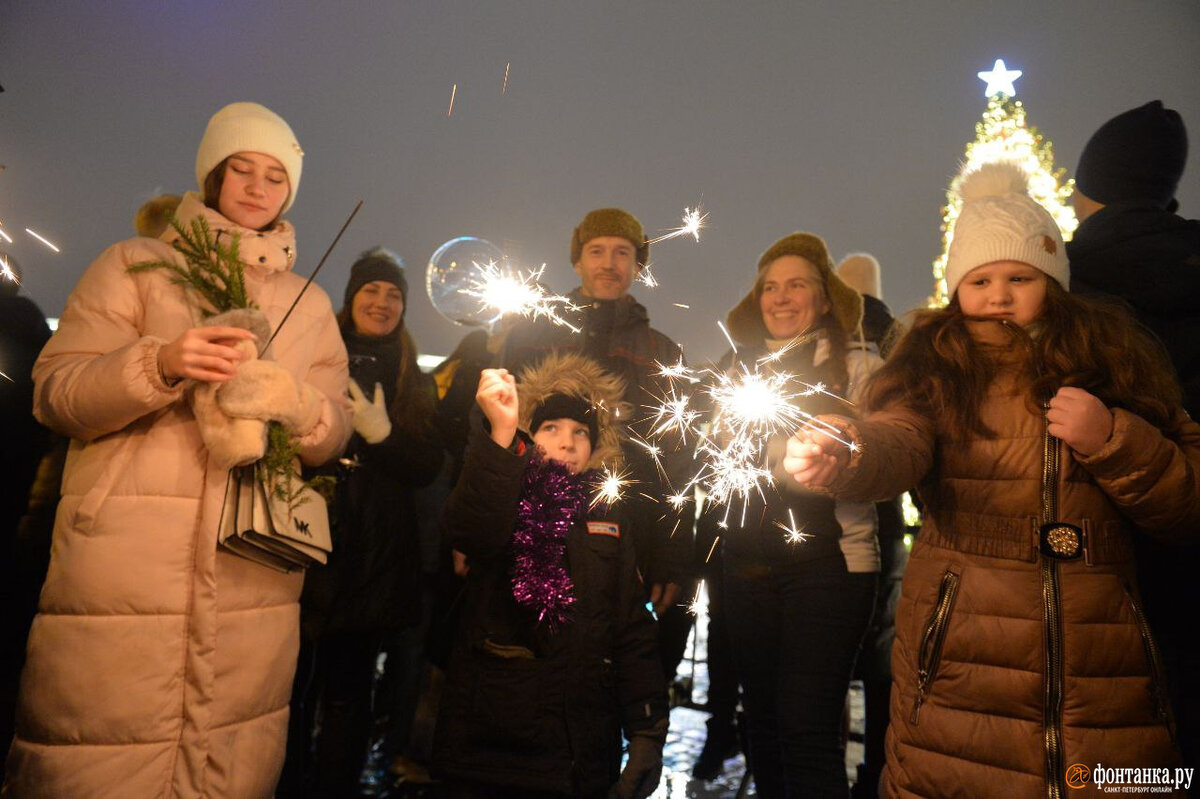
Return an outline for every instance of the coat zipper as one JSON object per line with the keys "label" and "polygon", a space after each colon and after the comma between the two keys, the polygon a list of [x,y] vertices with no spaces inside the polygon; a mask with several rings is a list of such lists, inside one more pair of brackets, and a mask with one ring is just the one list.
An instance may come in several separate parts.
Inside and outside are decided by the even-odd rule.
{"label": "coat zipper", "polygon": [[1161,656],[1140,603],[1129,586],[1125,585],[1125,590],[1131,606],[1142,640],[1150,675],[1157,716],[1167,725],[1173,740],[1175,735],[1173,720],[1163,693],[1164,673],[1162,666]]}
{"label": "coat zipper", "polygon": [[[1061,601],[1058,561],[1043,554],[1041,558],[1041,578],[1043,602],[1045,641],[1045,667],[1043,731],[1046,775],[1046,796],[1050,799],[1060,799],[1065,792],[1062,748],[1062,703],[1064,690],[1063,681]],[[1047,524],[1058,519],[1059,440],[1048,432],[1048,422],[1043,415],[1043,467],[1041,491],[1042,523]]]}
{"label": "coat zipper", "polygon": [[937,674],[951,611],[956,597],[960,579],[959,575],[952,571],[946,571],[941,582],[938,599],[924,632],[919,653],[918,670],[918,688],[909,722],[916,727],[918,723],[919,711]]}

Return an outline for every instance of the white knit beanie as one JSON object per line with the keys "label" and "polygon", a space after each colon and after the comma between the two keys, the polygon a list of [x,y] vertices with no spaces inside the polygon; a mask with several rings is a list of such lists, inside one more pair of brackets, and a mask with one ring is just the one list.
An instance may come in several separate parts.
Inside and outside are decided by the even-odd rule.
{"label": "white knit beanie", "polygon": [[875,257],[867,253],[853,253],[843,258],[834,271],[844,282],[864,296],[871,296],[882,301],[881,272],[880,265]]}
{"label": "white knit beanie", "polygon": [[946,266],[947,293],[952,298],[963,276],[976,267],[998,261],[1017,261],[1034,267],[1055,280],[1065,289],[1070,281],[1063,239],[1056,223],[1047,210],[1028,195],[1028,176],[1022,167],[1013,162],[992,162],[960,178],[958,192],[962,200],[962,207],[954,228]]}
{"label": "white knit beanie", "polygon": [[199,146],[196,161],[196,177],[201,190],[209,173],[226,158],[238,152],[254,152],[272,156],[280,162],[288,175],[290,192],[280,212],[286,212],[291,206],[296,196],[302,172],[303,152],[287,122],[268,108],[254,102],[234,102],[222,108],[211,117]]}

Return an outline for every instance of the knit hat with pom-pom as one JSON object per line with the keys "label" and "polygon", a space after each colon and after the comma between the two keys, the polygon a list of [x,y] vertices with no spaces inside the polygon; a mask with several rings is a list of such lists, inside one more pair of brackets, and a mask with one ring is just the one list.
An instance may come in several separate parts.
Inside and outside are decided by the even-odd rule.
{"label": "knit hat with pom-pom", "polygon": [[955,224],[946,267],[947,293],[952,297],[964,276],[978,266],[999,261],[1018,261],[1040,270],[1066,288],[1069,282],[1069,272],[1063,239],[1056,223],[1047,210],[1028,195],[1028,175],[1020,165],[1010,162],[992,162],[960,177],[957,191],[962,200],[962,208]]}

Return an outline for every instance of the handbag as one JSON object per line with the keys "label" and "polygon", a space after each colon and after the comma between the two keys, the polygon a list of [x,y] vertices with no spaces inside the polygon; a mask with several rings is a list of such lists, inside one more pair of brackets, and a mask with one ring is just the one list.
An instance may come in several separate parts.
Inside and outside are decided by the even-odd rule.
{"label": "handbag", "polygon": [[286,482],[271,482],[258,463],[231,469],[227,481],[219,528],[218,545],[232,553],[279,571],[290,572],[317,564],[325,564],[332,547],[327,509],[324,498],[292,473],[283,478]]}

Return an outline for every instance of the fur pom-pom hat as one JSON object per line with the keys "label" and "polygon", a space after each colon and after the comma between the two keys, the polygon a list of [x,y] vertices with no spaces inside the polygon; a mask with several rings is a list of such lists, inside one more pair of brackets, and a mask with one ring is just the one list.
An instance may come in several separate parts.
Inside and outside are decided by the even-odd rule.
{"label": "fur pom-pom hat", "polygon": [[555,351],[538,363],[523,370],[517,380],[519,403],[519,427],[532,433],[535,419],[558,418],[540,415],[539,411],[548,401],[560,402],[559,397],[578,398],[590,408],[596,427],[596,435],[587,469],[607,468],[615,470],[622,466],[620,419],[628,418],[630,409],[623,400],[625,385],[622,379],[610,373],[593,360],[577,353],[562,353]]}
{"label": "fur pom-pom hat", "polygon": [[620,208],[598,208],[589,212],[573,231],[570,246],[571,265],[579,263],[584,245],[589,241],[600,236],[615,236],[624,238],[630,241],[636,249],[636,259],[639,266],[644,266],[649,261],[649,244],[646,238],[642,224],[634,215]]}
{"label": "fur pom-pom hat", "polygon": [[798,256],[813,264],[821,277],[833,314],[839,325],[849,334],[853,334],[861,323],[863,312],[863,297],[834,273],[831,256],[824,240],[815,234],[804,232],[794,232],[776,241],[759,258],[754,287],[726,316],[726,325],[734,340],[746,344],[761,344],[769,335],[762,317],[760,302],[763,278],[766,270],[777,259],[790,255]]}
{"label": "fur pom-pom hat", "polygon": [[251,102],[234,102],[217,111],[209,121],[197,152],[195,174],[202,193],[207,175],[227,157],[239,152],[254,152],[272,156],[280,162],[288,176],[290,192],[280,212],[286,212],[294,202],[300,183],[304,154],[291,128],[283,118],[263,105]]}
{"label": "fur pom-pom hat", "polygon": [[1043,272],[1066,288],[1069,281],[1068,265],[1062,235],[1051,214],[1028,194],[1028,175],[1021,166],[1012,162],[1003,161],[985,164],[960,178],[958,192],[963,205],[955,225],[947,259],[946,274],[948,296],[953,297],[961,280],[975,267],[999,261],[1016,261],[1027,264]]}

